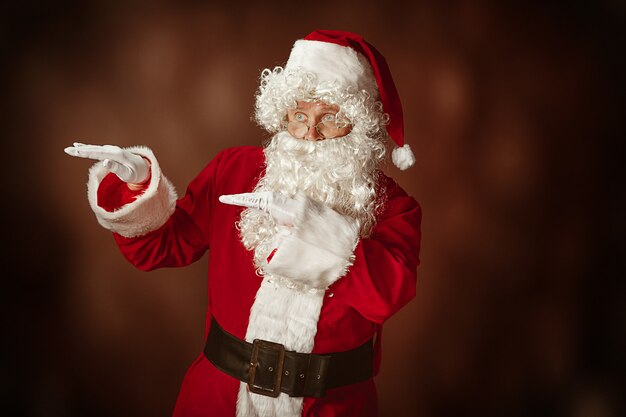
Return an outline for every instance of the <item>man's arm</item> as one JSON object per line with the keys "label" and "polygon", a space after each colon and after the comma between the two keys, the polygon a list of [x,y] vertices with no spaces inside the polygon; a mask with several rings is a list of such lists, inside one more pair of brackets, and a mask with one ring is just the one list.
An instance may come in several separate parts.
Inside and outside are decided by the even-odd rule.
{"label": "man's arm", "polygon": [[145,271],[163,267],[174,267],[187,265],[199,259],[208,249],[212,201],[216,169],[220,159],[220,154],[191,182],[185,195],[179,201],[173,186],[161,172],[159,165],[151,151],[146,148],[128,148],[150,161],[150,180],[140,188],[131,188],[115,174],[108,172],[103,164],[95,164],[90,171],[88,194],[90,204],[100,224],[113,232],[116,241],[122,253],[134,266]]}
{"label": "man's arm", "polygon": [[336,297],[352,307],[369,320],[381,324],[405,305],[415,296],[416,288],[417,268],[419,264],[421,209],[418,203],[397,186],[393,184],[388,191],[389,198],[386,204],[385,209],[370,238],[362,239],[354,250],[354,261],[347,275],[335,283],[330,289]]}
{"label": "man's arm", "polygon": [[213,212],[216,173],[222,154],[218,155],[188,186],[185,195],[176,202],[173,213],[161,227],[142,235],[129,238],[116,233],[114,237],[122,253],[133,265],[142,270],[147,271],[163,267],[176,267],[189,265],[199,259],[209,248],[212,212]]}

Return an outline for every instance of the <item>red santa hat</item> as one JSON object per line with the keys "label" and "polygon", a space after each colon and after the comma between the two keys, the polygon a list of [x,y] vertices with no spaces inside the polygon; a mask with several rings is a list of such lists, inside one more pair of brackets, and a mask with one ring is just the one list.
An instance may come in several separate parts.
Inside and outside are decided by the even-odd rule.
{"label": "red santa hat", "polygon": [[341,88],[355,88],[368,93],[373,97],[379,97],[383,107],[383,111],[389,115],[389,122],[387,126],[387,132],[397,146],[392,153],[392,162],[399,168],[403,170],[412,166],[415,162],[415,157],[409,146],[404,140],[403,113],[400,99],[385,58],[370,44],[364,40],[362,36],[349,32],[326,30],[315,30],[304,38],[295,42],[288,60],[285,66],[285,70],[302,70],[315,74],[323,92],[324,86],[337,86]]}

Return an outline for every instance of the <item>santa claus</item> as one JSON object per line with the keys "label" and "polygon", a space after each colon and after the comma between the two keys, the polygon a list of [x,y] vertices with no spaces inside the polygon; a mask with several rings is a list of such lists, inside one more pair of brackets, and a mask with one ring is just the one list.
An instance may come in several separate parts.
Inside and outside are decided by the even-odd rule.
{"label": "santa claus", "polygon": [[295,42],[286,66],[263,70],[256,100],[255,119],[273,135],[266,147],[240,147],[222,150],[190,184],[180,199],[150,149],[75,144],[64,151],[73,156],[99,160],[89,172],[88,199],[100,225],[111,230],[123,255],[140,270],[189,265],[210,250],[206,347],[186,372],[173,416],[377,416],[377,401],[373,378],[379,367],[382,323],[414,297],[420,240],[421,211],[418,203],[378,169],[392,140],[394,163],[403,170],[412,165],[415,159],[403,137],[401,104],[383,55],[361,37],[352,33],[318,30]]}

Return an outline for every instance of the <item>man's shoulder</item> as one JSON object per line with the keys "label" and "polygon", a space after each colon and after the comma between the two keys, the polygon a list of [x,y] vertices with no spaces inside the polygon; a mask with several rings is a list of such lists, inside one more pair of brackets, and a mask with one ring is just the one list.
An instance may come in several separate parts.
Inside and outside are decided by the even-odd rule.
{"label": "man's shoulder", "polygon": [[255,146],[238,146],[224,149],[217,154],[212,162],[217,163],[219,172],[220,171],[235,169],[242,171],[257,171],[263,167],[265,159],[263,151],[263,148]]}
{"label": "man's shoulder", "polygon": [[382,193],[387,198],[393,197],[408,196],[405,190],[390,176],[385,173],[381,170],[377,170],[377,181],[379,193]]}
{"label": "man's shoulder", "polygon": [[239,146],[227,148],[219,152],[216,157],[223,161],[234,159],[248,159],[252,160],[259,159],[264,159],[263,148],[256,146]]}

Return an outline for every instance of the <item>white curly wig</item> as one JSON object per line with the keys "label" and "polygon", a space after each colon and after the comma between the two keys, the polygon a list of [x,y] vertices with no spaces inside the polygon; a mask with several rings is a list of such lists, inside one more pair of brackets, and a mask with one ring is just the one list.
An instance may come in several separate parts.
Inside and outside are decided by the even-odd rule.
{"label": "white curly wig", "polygon": [[326,81],[320,82],[315,74],[297,69],[292,70],[277,66],[273,70],[267,69],[263,70],[260,77],[260,85],[256,95],[255,111],[254,117],[257,123],[272,134],[286,129],[287,110],[296,108],[296,101],[321,101],[339,106],[338,119],[348,120],[353,125],[353,131],[357,134],[383,141],[388,137],[385,127],[390,117],[385,113],[381,102],[364,89],[360,90],[355,86],[342,87],[337,83]]}

